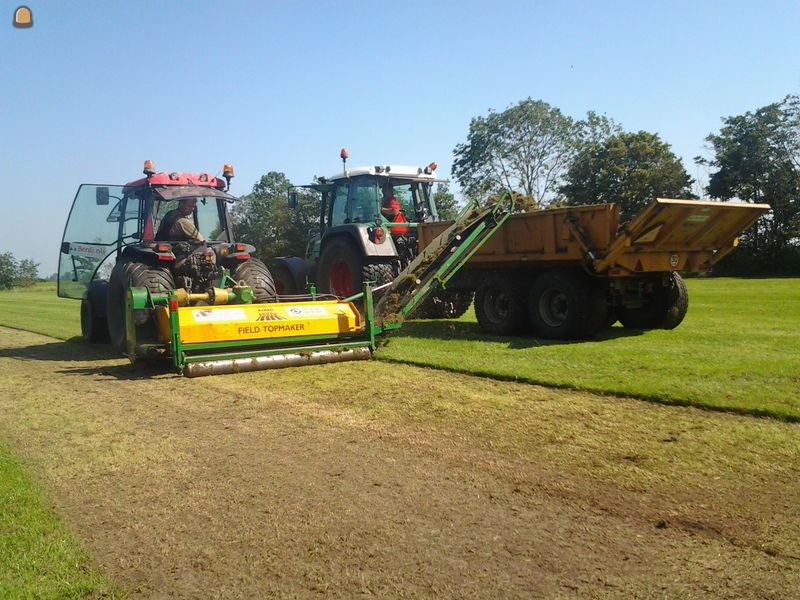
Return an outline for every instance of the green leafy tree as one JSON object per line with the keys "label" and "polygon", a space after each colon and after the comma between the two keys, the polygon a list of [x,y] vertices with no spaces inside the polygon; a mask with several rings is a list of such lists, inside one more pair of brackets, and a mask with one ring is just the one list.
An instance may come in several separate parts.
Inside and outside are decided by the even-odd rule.
{"label": "green leafy tree", "polygon": [[696,162],[718,169],[710,177],[706,192],[712,197],[724,200],[734,199],[752,203],[767,203],[773,210],[743,236],[744,243],[755,251],[762,251],[771,257],[773,268],[784,250],[800,246],[800,99],[796,96],[788,96],[781,102],[772,104],[744,114],[723,119],[723,126],[718,134],[712,134],[707,137],[715,156],[709,160],[697,156]]}
{"label": "green leafy tree", "polygon": [[9,289],[14,286],[16,276],[17,268],[16,260],[11,252],[0,253],[0,289]]}
{"label": "green leafy tree", "polygon": [[25,287],[32,285],[37,281],[39,277],[38,270],[39,264],[30,259],[21,259],[17,265],[15,281],[15,285]]}
{"label": "green leafy tree", "polygon": [[448,183],[440,183],[434,188],[433,199],[437,209],[440,219],[445,220],[455,220],[459,211],[459,206],[454,195],[450,192]]}
{"label": "green leafy tree", "polygon": [[267,262],[275,257],[289,255],[304,256],[309,228],[316,225],[318,220],[319,202],[314,194],[302,191],[298,192],[298,207],[293,210],[288,207],[287,193],[292,184],[283,173],[272,171],[261,177],[250,194],[241,197],[234,207],[232,214],[236,238],[254,245],[257,249],[259,258]]}
{"label": "green leafy tree", "polygon": [[676,155],[671,151],[670,146],[653,133],[640,131],[636,133],[618,133],[601,142],[586,143],[572,162],[560,189],[567,205],[578,205],[608,203],[618,204],[622,213],[632,215],[638,212],[657,197],[694,198],[691,188],[693,181]]}
{"label": "green leafy tree", "polygon": [[506,188],[530,198],[534,204],[545,205],[554,198],[560,180],[578,148],[581,137],[582,125],[543,101],[529,98],[501,112],[490,111],[487,116],[472,118],[466,143],[457,145],[454,150],[453,174],[466,194],[475,197],[484,197],[496,194]]}
{"label": "green leafy tree", "polygon": [[0,289],[9,289],[15,287],[21,287],[30,286],[38,280],[38,268],[39,264],[29,259],[24,259],[18,262],[11,251],[0,254]]}

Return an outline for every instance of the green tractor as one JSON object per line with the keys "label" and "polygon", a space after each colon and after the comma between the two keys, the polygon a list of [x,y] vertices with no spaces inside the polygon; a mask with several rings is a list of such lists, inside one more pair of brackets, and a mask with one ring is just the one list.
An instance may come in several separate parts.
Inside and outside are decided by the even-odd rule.
{"label": "green tractor", "polygon": [[[424,167],[414,167],[393,165],[346,168],[348,153],[343,149],[340,155],[343,161],[343,171],[327,178],[323,177],[313,184],[295,187],[313,190],[320,194],[319,226],[311,230],[304,259],[297,257],[276,258],[271,267],[278,293],[282,295],[302,294],[308,281],[313,282],[319,292],[345,297],[357,294],[365,281],[375,282],[377,286],[390,282],[416,258],[419,252],[417,224],[441,221],[433,197],[433,184],[438,181],[435,176],[436,162]],[[461,316],[470,306],[474,294],[466,290],[440,290],[430,295],[413,315],[418,318],[453,318]],[[297,191],[290,191],[289,202],[291,208],[297,207]]]}

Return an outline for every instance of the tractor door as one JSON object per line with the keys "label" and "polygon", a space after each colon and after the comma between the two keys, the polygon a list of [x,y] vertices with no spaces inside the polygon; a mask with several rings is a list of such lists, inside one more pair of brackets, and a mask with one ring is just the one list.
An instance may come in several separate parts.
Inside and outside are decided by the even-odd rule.
{"label": "tractor door", "polygon": [[79,189],[73,202],[65,228],[59,255],[58,280],[58,293],[60,297],[83,299],[90,283],[106,259],[124,245],[139,239],[140,215],[143,188],[135,188],[117,185],[101,185],[84,184]]}

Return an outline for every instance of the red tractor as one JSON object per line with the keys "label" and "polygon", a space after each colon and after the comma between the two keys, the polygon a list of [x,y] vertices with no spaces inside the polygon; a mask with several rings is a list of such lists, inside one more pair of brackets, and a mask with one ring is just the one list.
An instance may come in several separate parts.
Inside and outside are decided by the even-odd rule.
{"label": "red tractor", "polygon": [[[263,303],[276,301],[274,280],[266,266],[252,256],[254,246],[235,241],[228,218],[227,206],[238,199],[227,192],[234,170],[227,164],[223,171],[224,180],[204,173],[155,172],[152,161],[145,161],[144,178],[122,185],[82,185],[76,195],[64,233],[59,260],[58,296],[81,299],[81,320],[83,337],[88,341],[98,342],[110,340],[119,351],[131,356],[124,317],[126,297],[130,288],[146,288],[153,293],[181,289],[202,299],[192,300],[197,304],[207,302],[228,285],[240,285],[252,288],[254,302]],[[194,199],[194,207],[187,217],[199,233],[196,239],[170,239],[162,220],[185,199]],[[145,326],[153,320],[152,311],[141,310],[133,316],[137,326]],[[146,339],[135,355],[146,355]],[[108,266],[107,259],[115,261],[110,271]]]}

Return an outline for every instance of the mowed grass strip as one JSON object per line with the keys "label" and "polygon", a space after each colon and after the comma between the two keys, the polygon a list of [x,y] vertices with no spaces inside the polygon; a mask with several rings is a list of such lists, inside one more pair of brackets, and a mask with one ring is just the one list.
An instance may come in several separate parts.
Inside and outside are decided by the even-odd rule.
{"label": "mowed grass strip", "polygon": [[45,505],[40,490],[31,480],[24,468],[6,448],[0,445],[0,598],[23,600],[107,598],[122,598],[104,576],[87,567],[88,557],[72,536],[61,523],[53,511]]}
{"label": "mowed grass strip", "polygon": [[40,283],[29,287],[0,291],[0,325],[34,332],[65,340],[81,335],[80,316],[80,301],[57,297],[56,283]]}
{"label": "mowed grass strip", "polygon": [[[500,337],[481,334],[472,310],[459,320],[411,322],[383,341],[376,358],[543,385],[600,392],[800,421],[800,310],[800,279],[751,279],[705,278],[687,280],[691,302],[686,320],[675,330],[632,331],[617,325],[591,341],[555,342],[528,337]],[[32,288],[0,293],[0,324],[70,340],[80,334],[79,302],[55,297],[55,284],[41,284]]]}
{"label": "mowed grass strip", "polygon": [[677,329],[644,331],[624,329],[618,324],[592,341],[555,342],[526,337],[496,337],[481,333],[471,310],[458,321],[420,321],[410,324],[388,339],[377,354],[378,358],[545,385],[615,394],[800,421],[800,296],[800,279],[747,279],[709,278],[687,280],[690,298],[689,313]]}

